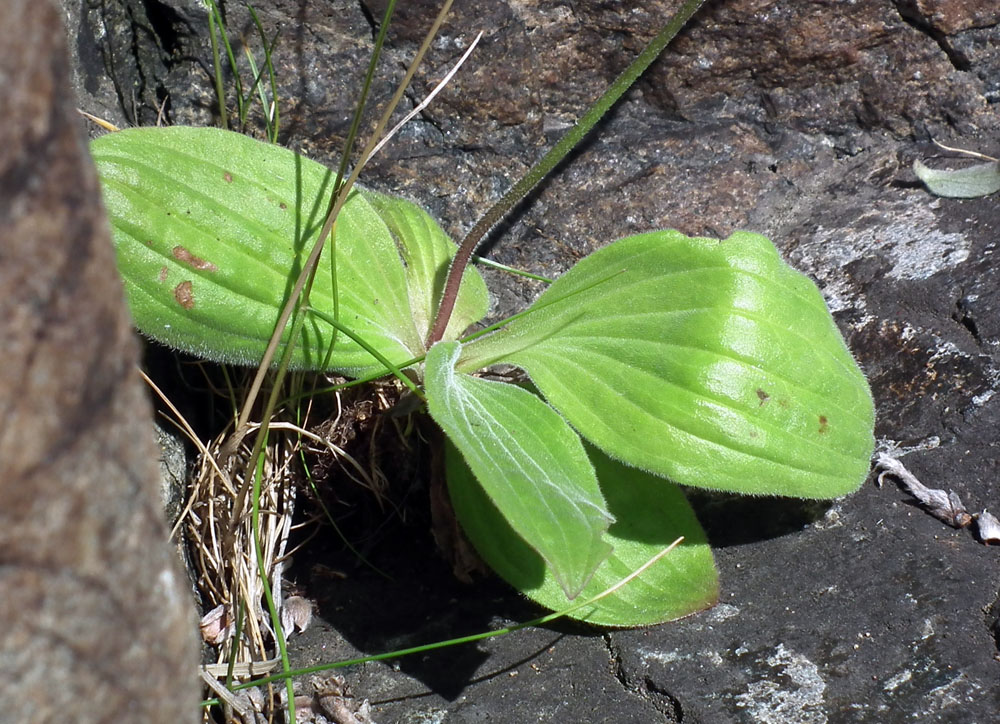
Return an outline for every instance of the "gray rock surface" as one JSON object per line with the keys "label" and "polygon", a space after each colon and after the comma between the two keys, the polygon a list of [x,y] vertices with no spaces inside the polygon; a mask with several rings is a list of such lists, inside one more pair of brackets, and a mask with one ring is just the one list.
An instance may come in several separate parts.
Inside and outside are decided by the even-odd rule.
{"label": "gray rock surface", "polygon": [[71,91],[64,33],[55,3],[44,0],[12,0],[5,5],[0,31],[0,93],[4,99],[5,122],[0,128],[0,381],[0,718],[4,722],[195,722],[198,716],[195,622],[188,586],[168,545],[157,486],[151,410],[136,369],[139,356],[115,263],[98,184]]}
{"label": "gray rock surface", "polygon": [[[553,276],[614,238],[662,226],[718,237],[740,227],[768,234],[792,263],[816,279],[871,382],[879,412],[877,434],[883,447],[914,448],[903,460],[927,485],[958,491],[971,510],[1000,506],[996,486],[1000,316],[997,300],[997,199],[939,200],[927,195],[908,169],[913,158],[935,154],[930,138],[995,155],[1000,151],[1000,7],[992,0],[859,0],[849,3],[781,3],[764,0],[712,1],[594,134],[491,238],[490,254],[501,261]],[[722,570],[723,602],[714,610],[654,629],[602,633],[572,627],[527,631],[471,647],[353,670],[348,677],[358,695],[374,700],[376,721],[799,722],[991,722],[1000,706],[995,622],[1000,571],[996,551],[922,513],[895,487],[869,485],[818,513],[793,501],[708,502],[702,511]],[[676,4],[486,0],[458,3],[411,95],[411,103],[442,75],[480,29],[485,40],[452,85],[394,141],[362,177],[368,185],[406,195],[428,207],[454,236],[460,236],[628,62]],[[474,632],[502,621],[530,619],[534,610],[498,584],[458,587],[426,546],[424,529],[416,525],[383,539],[369,555],[397,577],[391,584],[333,554],[323,564],[350,567],[348,581],[327,581],[320,566],[298,574],[323,619],[297,641],[304,665]],[[255,6],[269,32],[281,28],[276,60],[281,85],[283,142],[332,164],[343,141],[381,2],[274,2]],[[108,111],[150,124],[154,97],[170,122],[212,122],[214,112],[204,22],[190,3],[118,0],[80,14],[110,68],[125,62],[99,29],[131,13],[123,31],[138,33],[144,8],[152,40],[138,56],[137,68],[110,73],[120,101],[137,95],[136,110]],[[375,86],[375,101],[387,98],[435,9],[421,2],[402,3]],[[493,275],[497,314],[520,308],[538,288]],[[243,10],[227,3],[230,30],[249,30]],[[106,76],[86,71],[100,109]]]}

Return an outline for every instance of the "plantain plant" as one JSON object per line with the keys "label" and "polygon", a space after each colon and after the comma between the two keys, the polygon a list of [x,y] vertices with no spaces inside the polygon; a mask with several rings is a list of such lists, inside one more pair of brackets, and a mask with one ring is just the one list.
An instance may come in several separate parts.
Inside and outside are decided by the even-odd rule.
{"label": "plantain plant", "polygon": [[[338,174],[287,149],[216,128],[138,128],[106,135],[92,144],[114,233],[119,265],[136,324],[148,337],[207,359],[249,365],[259,363],[277,329],[293,367],[368,379],[395,373],[408,384],[444,433],[447,485],[459,523],[483,559],[515,587],[544,606],[559,610],[604,591],[679,537],[682,545],[610,595],[571,614],[596,624],[629,627],[671,620],[708,607],[718,599],[718,580],[707,540],[679,485],[755,495],[833,498],[853,492],[866,476],[873,445],[873,405],[868,387],[813,282],[783,262],[773,244],[761,235],[739,231],[727,239],[691,238],[674,231],[656,231],[620,239],[589,255],[549,286],[529,308],[496,325],[467,334],[488,312],[488,287],[469,261],[477,238],[457,246],[422,208],[406,200],[355,187],[347,195],[324,247],[299,325],[278,323],[322,234]],[[489,373],[497,364],[519,367],[531,382],[504,382]]]}

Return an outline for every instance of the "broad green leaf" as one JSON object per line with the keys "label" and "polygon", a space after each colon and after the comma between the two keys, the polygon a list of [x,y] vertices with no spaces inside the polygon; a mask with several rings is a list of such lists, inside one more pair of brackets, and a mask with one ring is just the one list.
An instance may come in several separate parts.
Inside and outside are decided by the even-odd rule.
{"label": "broad green leaf", "polygon": [[914,172],[933,194],[944,197],[959,198],[972,198],[990,195],[1000,190],[1000,162],[993,161],[959,169],[933,169],[928,167],[919,160],[915,160],[913,164]]}
{"label": "broad green leaf", "polygon": [[585,437],[613,457],[681,484],[739,492],[816,498],[835,497],[855,490],[866,476],[873,445],[874,409],[867,382],[849,352],[814,283],[782,262],[774,246],[763,236],[741,232],[721,241],[662,231],[622,239],[582,260],[541,295],[529,312],[501,330],[465,345],[458,368],[466,371],[502,361],[523,367],[548,401]]}
{"label": "broad green leaf", "polygon": [[[282,308],[323,224],[332,189],[333,174],[323,166],[283,148],[220,129],[175,127],[135,129],[108,134],[94,141],[91,148],[100,175],[130,307],[140,331],[164,343],[212,360],[254,365],[261,358]],[[340,321],[396,364],[423,353],[423,336],[413,320],[407,274],[391,231],[362,193],[352,193],[335,226]],[[306,322],[292,362],[298,367],[316,369],[322,365],[335,335],[329,324],[312,315]],[[383,368],[343,333],[337,338],[327,368],[355,375],[375,373]],[[329,242],[320,260],[310,304],[330,316],[334,315]]]}
{"label": "broad green leaf", "polygon": [[611,550],[603,536],[611,522],[593,468],[578,436],[556,412],[534,394],[516,386],[460,374],[453,368],[462,348],[458,342],[442,342],[431,347],[426,359],[426,392],[430,414],[465,458],[489,498],[521,538],[540,555],[567,598],[575,597]]}
{"label": "broad green leaf", "polygon": [[[572,617],[605,626],[642,626],[673,620],[714,605],[718,597],[718,580],[710,547],[691,508],[678,487],[659,478],[615,462],[591,446],[587,447],[610,511],[617,518],[606,535],[614,550],[600,565],[579,596],[585,599],[598,595],[626,577],[682,535],[684,542],[632,581],[595,604],[572,613]],[[538,603],[555,611],[572,604],[541,557],[517,534],[493,504],[453,446],[446,448],[447,481],[451,498],[459,523],[481,556],[499,575]]]}
{"label": "broad green leaf", "polygon": [[[417,205],[403,199],[369,191],[363,191],[364,196],[379,214],[397,240],[407,271],[409,295],[413,320],[423,340],[428,336],[437,311],[451,261],[457,247],[429,214]],[[443,339],[455,339],[472,324],[482,319],[488,311],[488,291],[482,278],[470,265],[464,273],[459,297]]]}

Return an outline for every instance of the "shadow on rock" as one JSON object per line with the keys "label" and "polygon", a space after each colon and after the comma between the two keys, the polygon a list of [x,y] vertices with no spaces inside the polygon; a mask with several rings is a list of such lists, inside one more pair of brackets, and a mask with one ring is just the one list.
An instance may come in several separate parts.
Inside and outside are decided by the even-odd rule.
{"label": "shadow on rock", "polygon": [[808,500],[772,497],[751,497],[686,488],[685,492],[714,549],[741,545],[775,538],[794,533],[822,518],[834,503],[827,500]]}

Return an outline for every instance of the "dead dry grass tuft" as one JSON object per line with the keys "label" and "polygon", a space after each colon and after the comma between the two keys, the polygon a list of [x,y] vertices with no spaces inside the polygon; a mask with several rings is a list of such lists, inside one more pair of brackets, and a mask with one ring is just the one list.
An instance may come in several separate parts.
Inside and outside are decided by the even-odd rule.
{"label": "dead dry grass tuft", "polygon": [[[324,486],[358,486],[382,508],[392,507],[387,498],[388,479],[379,466],[377,444],[384,425],[389,416],[383,415],[399,398],[398,386],[393,384],[368,390],[362,398],[356,394],[336,392],[324,397],[324,410],[316,413],[312,399],[279,407],[267,426],[267,440],[255,468],[249,461],[262,424],[252,423],[235,435],[235,418],[210,441],[202,441],[174,404],[147,376],[146,380],[172,413],[172,421],[199,451],[188,482],[187,501],[171,535],[184,541],[190,575],[202,601],[201,635],[214,661],[203,666],[202,675],[214,696],[219,696],[239,719],[254,723],[259,715],[272,716],[283,706],[277,689],[247,697],[226,694],[224,683],[229,676],[235,684],[280,670],[278,635],[286,639],[302,626],[303,617],[282,609],[302,600],[288,592],[285,572],[291,560],[290,537],[295,527],[317,527],[323,517],[336,526],[325,502],[331,492],[317,490],[313,473],[321,475]],[[322,512],[295,523],[295,511],[305,492]],[[227,393],[233,411],[243,392],[235,388]],[[363,444],[362,455],[349,455],[344,446]],[[259,483],[245,478],[246,470],[260,470]],[[301,377],[290,385],[303,390]],[[308,541],[309,535],[304,531],[295,538]],[[275,631],[274,620],[285,622]],[[272,618],[269,597],[277,614]],[[207,709],[205,722],[214,721]]]}

